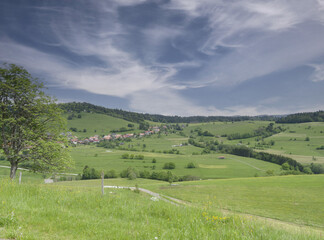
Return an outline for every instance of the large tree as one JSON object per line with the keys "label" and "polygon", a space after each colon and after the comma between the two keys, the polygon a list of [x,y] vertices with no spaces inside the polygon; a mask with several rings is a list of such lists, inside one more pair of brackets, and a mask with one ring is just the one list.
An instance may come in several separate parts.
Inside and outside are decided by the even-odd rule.
{"label": "large tree", "polygon": [[52,172],[61,171],[71,166],[72,161],[68,151],[68,144],[67,139],[64,135],[65,120],[62,118],[60,109],[52,98],[46,95],[43,91],[43,85],[30,75],[24,68],[11,64],[5,64],[0,70],[0,147],[11,165],[10,178],[14,179],[19,163],[25,162],[33,171]]}

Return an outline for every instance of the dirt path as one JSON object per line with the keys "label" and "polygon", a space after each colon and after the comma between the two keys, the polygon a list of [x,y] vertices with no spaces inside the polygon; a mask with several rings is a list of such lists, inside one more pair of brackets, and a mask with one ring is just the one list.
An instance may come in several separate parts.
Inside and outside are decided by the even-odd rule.
{"label": "dirt path", "polygon": [[[147,189],[142,188],[138,188],[138,190],[145,193],[150,195],[155,198],[172,204],[179,206],[179,204],[185,204],[184,202],[178,199],[177,199],[170,197],[165,196],[151,191]],[[133,191],[136,190],[136,187],[132,187],[118,186],[104,186],[104,188],[124,189],[129,189]]]}

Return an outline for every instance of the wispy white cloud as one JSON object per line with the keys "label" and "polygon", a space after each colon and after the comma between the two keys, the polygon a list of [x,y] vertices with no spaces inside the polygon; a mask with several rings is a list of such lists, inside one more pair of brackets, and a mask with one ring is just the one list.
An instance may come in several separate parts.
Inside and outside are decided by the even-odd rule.
{"label": "wispy white cloud", "polygon": [[[172,0],[166,4],[161,4],[160,9],[164,11],[182,11],[186,19],[180,26],[166,21],[150,24],[144,28],[134,28],[142,38],[130,47],[133,36],[126,25],[120,19],[118,8],[142,4],[149,1],[141,0],[112,0],[110,1],[78,2],[87,4],[88,9],[84,10],[72,6],[56,7],[43,5],[37,8],[35,19],[39,32],[46,32],[49,37],[41,40],[37,35],[29,37],[36,45],[24,45],[2,35],[0,39],[1,60],[20,64],[36,73],[47,76],[51,84],[67,88],[85,90],[92,93],[121,97],[129,99],[131,108],[136,110],[178,115],[225,115],[279,113],[266,106],[277,103],[278,98],[274,97],[265,100],[257,106],[235,106],[221,109],[209,104],[201,107],[188,97],[180,94],[182,90],[200,88],[208,86],[214,87],[233,86],[254,78],[308,64],[324,55],[324,46],[322,42],[324,38],[324,0],[292,1],[269,0],[265,1],[249,0],[242,2],[227,0]],[[181,48],[182,41],[195,41],[195,39],[186,39],[191,30],[190,26],[198,19],[206,19],[206,25],[202,27],[207,36],[195,44],[191,44],[193,49]],[[165,55],[164,45],[170,45],[188,58],[184,60],[160,62],[160,57]],[[177,74],[185,69],[201,69],[195,80],[179,79]],[[314,69],[312,81],[322,81],[324,77],[324,65],[311,65]],[[38,48],[36,44],[56,48],[69,53],[65,56]],[[231,49],[225,56],[218,54],[219,48]],[[52,11],[55,15],[44,18],[44,14]],[[138,47],[145,49],[138,54],[136,44],[142,44]],[[86,64],[81,61],[74,61],[73,58],[83,59]],[[205,57],[197,57],[198,53]]]}
{"label": "wispy white cloud", "polygon": [[324,64],[309,64],[309,66],[311,66],[314,70],[313,74],[310,77],[311,81],[316,82],[324,81]]}

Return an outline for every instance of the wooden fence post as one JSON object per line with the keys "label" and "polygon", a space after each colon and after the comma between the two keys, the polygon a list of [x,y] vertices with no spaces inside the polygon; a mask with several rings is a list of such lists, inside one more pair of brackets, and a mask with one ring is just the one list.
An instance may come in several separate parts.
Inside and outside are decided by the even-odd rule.
{"label": "wooden fence post", "polygon": [[21,184],[22,174],[21,170],[20,172],[19,177],[19,184]]}
{"label": "wooden fence post", "polygon": [[102,171],[101,176],[102,180],[101,183],[102,187],[101,185],[102,189],[102,195],[104,195],[104,171]]}

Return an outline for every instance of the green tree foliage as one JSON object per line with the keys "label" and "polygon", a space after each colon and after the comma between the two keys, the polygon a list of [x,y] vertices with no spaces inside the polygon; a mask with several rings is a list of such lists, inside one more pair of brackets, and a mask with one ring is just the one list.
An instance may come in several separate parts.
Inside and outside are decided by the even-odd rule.
{"label": "green tree foliage", "polygon": [[165,163],[163,167],[163,169],[175,169],[176,165],[175,167],[175,163],[171,162],[167,162],[169,163]]}
{"label": "green tree foliage", "polygon": [[285,117],[280,118],[275,121],[278,123],[295,123],[314,122],[324,122],[324,111],[318,111],[316,112],[302,113],[292,114]]}
{"label": "green tree foliage", "polygon": [[[61,104],[60,103],[60,107],[66,112],[83,112],[81,111],[89,112],[105,114],[111,116],[124,119],[125,120],[137,123],[142,123],[146,120],[151,121],[165,123],[182,123],[205,122],[213,122],[217,121],[228,122],[236,121],[255,120],[264,120],[269,121],[276,120],[278,117],[268,116],[258,116],[254,117],[242,116],[234,116],[230,117],[218,116],[211,116],[207,117],[203,116],[181,117],[177,116],[166,116],[154,114],[144,114],[132,112],[125,111],[118,109],[110,109],[99,106],[94,105],[87,103],[81,103],[74,102]],[[143,124],[141,129],[148,130]]]}
{"label": "green tree foliage", "polygon": [[310,168],[314,174],[323,174],[324,172],[324,166],[323,164],[311,163]]}
{"label": "green tree foliage", "polygon": [[143,121],[144,122],[140,122],[139,127],[140,130],[148,130],[149,126],[149,124],[148,123]]}
{"label": "green tree foliage", "polygon": [[186,167],[187,168],[196,168],[196,166],[193,162],[189,162]]}
{"label": "green tree foliage", "polygon": [[51,97],[45,95],[42,89],[43,85],[30,75],[24,68],[11,64],[0,68],[0,130],[1,134],[0,141],[0,146],[11,165],[10,178],[14,179],[19,163],[28,162],[33,170],[46,172],[55,171],[61,171],[71,166],[72,162],[68,150],[67,138],[62,133],[65,126],[65,122],[61,115],[61,111]]}
{"label": "green tree foliage", "polygon": [[289,164],[286,162],[281,165],[282,170],[289,170],[290,168]]}
{"label": "green tree foliage", "polygon": [[82,177],[83,180],[90,179],[100,179],[100,174],[98,170],[97,172],[97,170],[86,165],[83,170]]}
{"label": "green tree foliage", "polygon": [[254,151],[250,148],[243,146],[223,145],[219,145],[219,149],[223,152],[231,154],[240,156],[253,158],[265,161],[274,163],[280,165],[284,165],[282,164],[287,163],[290,167],[290,169],[296,169],[296,171],[300,171],[303,172],[304,170],[304,166],[291,158],[279,155],[267,153],[265,152],[258,152]]}
{"label": "green tree foliage", "polygon": [[116,170],[112,169],[113,170],[109,170],[104,176],[104,178],[117,178],[118,176]]}
{"label": "green tree foliage", "polygon": [[124,170],[120,173],[120,177],[124,178],[128,178],[129,180],[133,180],[137,178],[137,176],[141,176],[140,175],[135,168],[129,167],[125,170]]}

